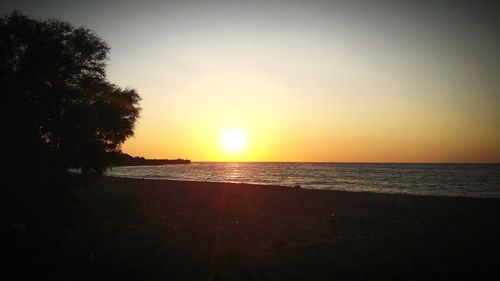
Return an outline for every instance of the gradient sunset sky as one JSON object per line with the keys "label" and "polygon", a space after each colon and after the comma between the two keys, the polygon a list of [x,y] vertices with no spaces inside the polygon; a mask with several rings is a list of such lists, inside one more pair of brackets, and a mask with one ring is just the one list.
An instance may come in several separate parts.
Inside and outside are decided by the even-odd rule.
{"label": "gradient sunset sky", "polygon": [[[81,1],[1,1],[0,6],[1,15],[16,10],[40,19],[58,18],[93,30],[111,46],[108,79],[117,85],[137,89],[142,98],[142,112],[133,137],[123,145],[124,153],[151,158],[186,158],[196,161],[299,161],[358,162],[500,162],[500,9],[494,4],[453,1],[267,1]],[[229,128],[238,128],[248,137],[245,150],[233,156],[220,147],[220,136]]]}

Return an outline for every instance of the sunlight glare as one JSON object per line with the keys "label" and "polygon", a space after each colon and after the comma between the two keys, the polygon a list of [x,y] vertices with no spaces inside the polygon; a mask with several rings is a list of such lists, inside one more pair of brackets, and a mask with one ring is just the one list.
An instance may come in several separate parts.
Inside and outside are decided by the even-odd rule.
{"label": "sunlight glare", "polygon": [[245,133],[238,129],[229,129],[225,131],[224,132],[220,139],[222,147],[223,147],[225,151],[232,153],[232,154],[239,153],[245,148],[246,144],[246,137]]}

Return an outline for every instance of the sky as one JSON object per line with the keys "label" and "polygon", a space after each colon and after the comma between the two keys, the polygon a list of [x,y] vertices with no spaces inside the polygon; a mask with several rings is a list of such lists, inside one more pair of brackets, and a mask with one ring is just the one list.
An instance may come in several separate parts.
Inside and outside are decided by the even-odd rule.
{"label": "sky", "polygon": [[[16,1],[0,2],[1,15],[16,9],[30,16],[42,19],[55,18],[94,30],[111,48],[107,71],[108,79],[119,86],[135,88],[141,96],[141,117],[136,126],[135,135],[124,143],[123,152],[149,158],[186,158],[197,161],[398,162],[500,162],[500,32],[500,8],[492,2],[454,1],[324,1],[320,0],[298,1],[56,1]],[[236,152],[225,148],[221,139],[229,131],[237,131],[245,136],[245,145]]]}

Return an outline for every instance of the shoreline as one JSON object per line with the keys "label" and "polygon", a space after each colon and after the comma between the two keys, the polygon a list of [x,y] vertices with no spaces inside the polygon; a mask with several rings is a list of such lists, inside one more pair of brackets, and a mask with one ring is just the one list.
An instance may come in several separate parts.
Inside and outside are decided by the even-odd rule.
{"label": "shoreline", "polygon": [[448,198],[471,199],[477,199],[496,200],[500,201],[500,197],[487,197],[483,196],[449,195],[420,194],[408,193],[396,193],[398,192],[391,193],[387,192],[367,191],[342,190],[328,189],[323,189],[302,187],[271,184],[248,183],[213,181],[205,181],[175,180],[159,178],[152,178],[130,177],[122,176],[104,175],[103,178],[110,178],[123,179],[151,181],[162,181],[174,183],[182,183],[191,184],[189,183],[224,184],[239,185],[246,186],[244,185],[259,187],[269,187],[282,188],[296,190],[301,190],[322,191],[329,192],[352,193],[360,193],[375,194],[403,196],[409,196],[429,198]]}

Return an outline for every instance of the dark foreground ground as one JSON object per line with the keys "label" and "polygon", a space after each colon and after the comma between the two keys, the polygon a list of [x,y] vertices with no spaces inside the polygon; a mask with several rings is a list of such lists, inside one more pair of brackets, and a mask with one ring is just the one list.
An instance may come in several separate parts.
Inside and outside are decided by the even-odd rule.
{"label": "dark foreground ground", "polygon": [[426,197],[306,190],[267,186],[163,181],[104,178],[100,184],[85,189],[81,187],[71,190],[73,197],[48,196],[15,207],[10,206],[1,230],[7,237],[6,250],[2,254],[7,260],[5,274],[14,274],[5,280],[500,280],[500,200]]}

